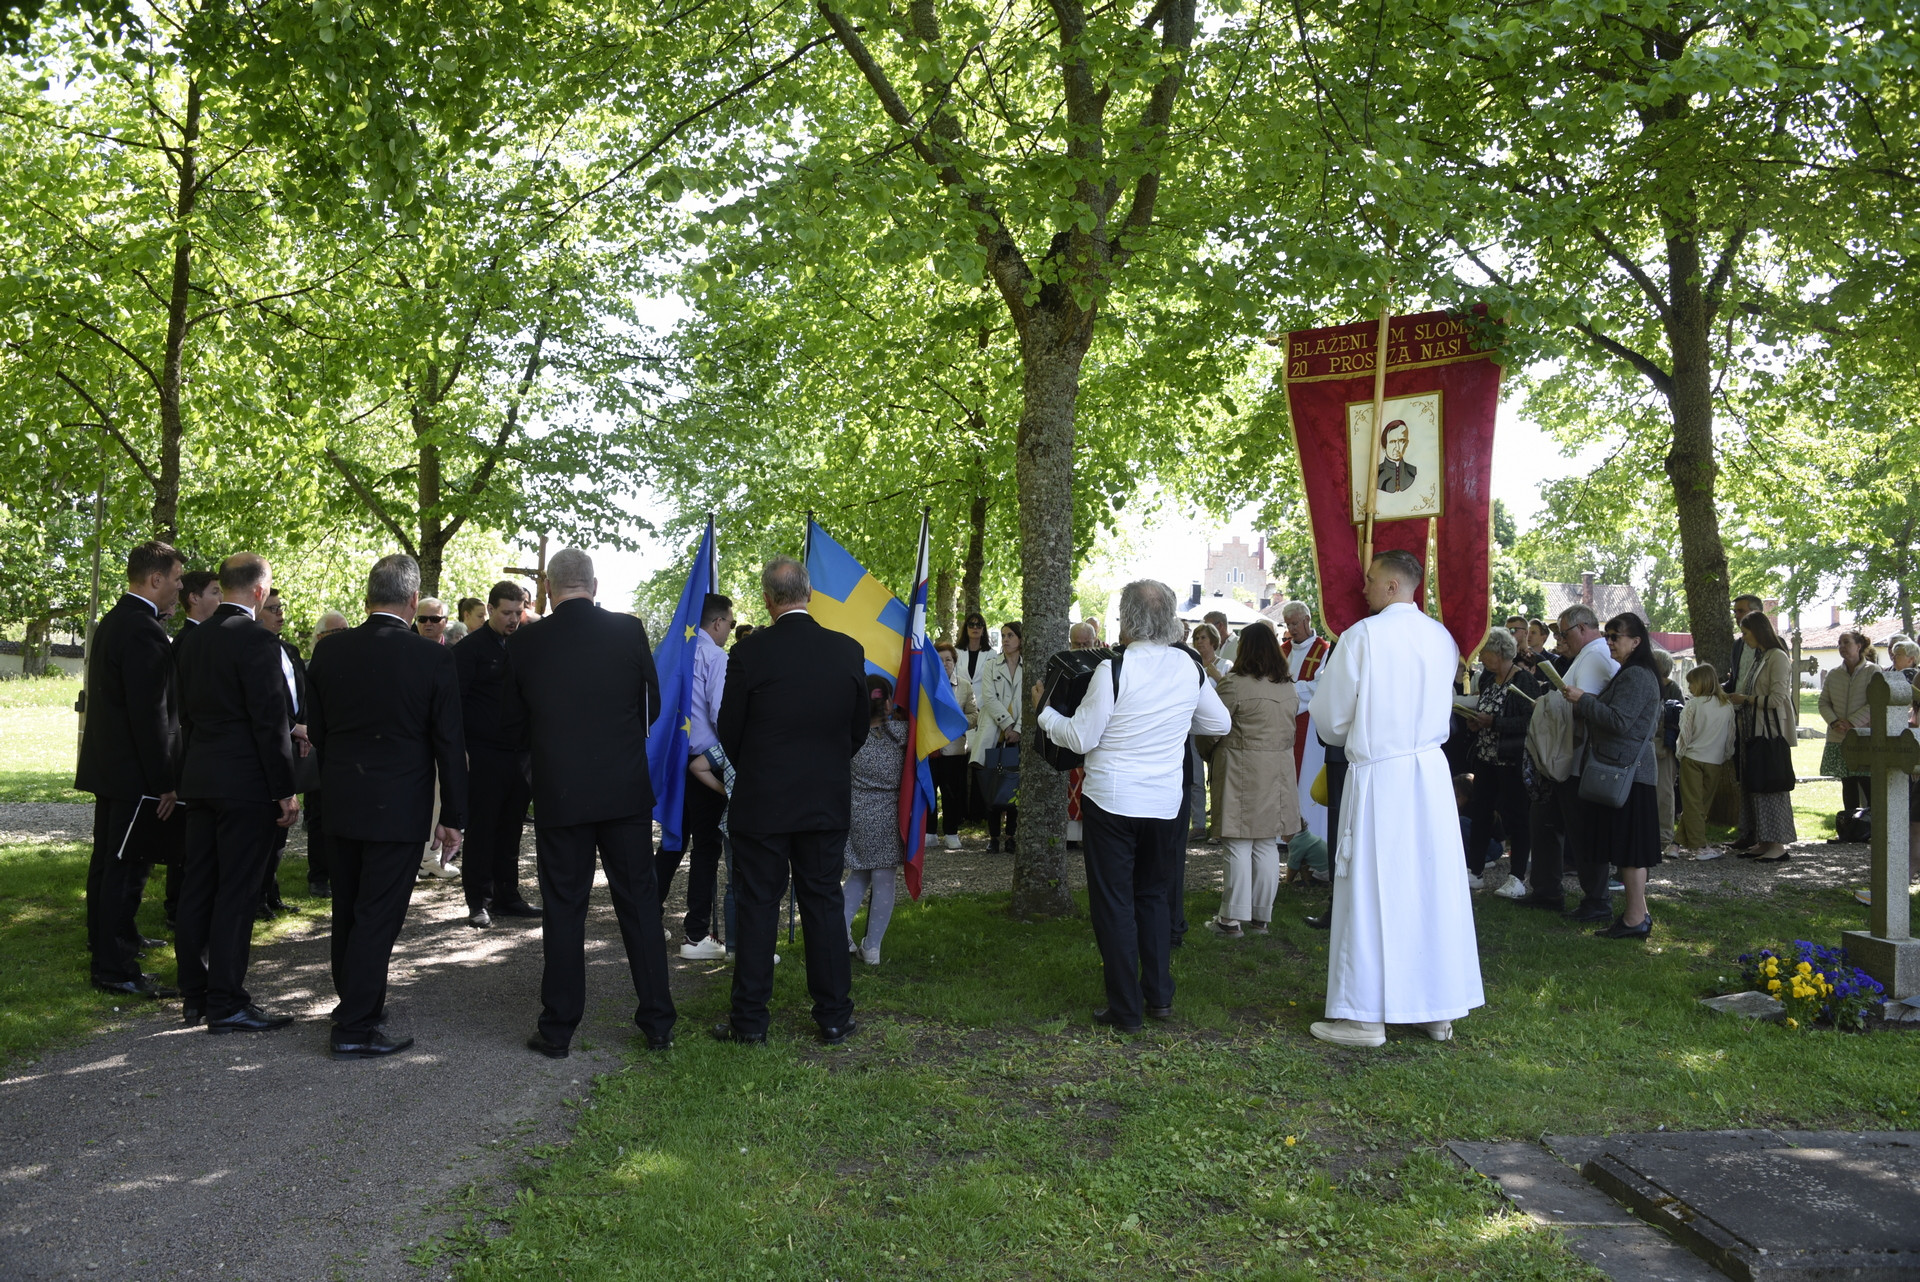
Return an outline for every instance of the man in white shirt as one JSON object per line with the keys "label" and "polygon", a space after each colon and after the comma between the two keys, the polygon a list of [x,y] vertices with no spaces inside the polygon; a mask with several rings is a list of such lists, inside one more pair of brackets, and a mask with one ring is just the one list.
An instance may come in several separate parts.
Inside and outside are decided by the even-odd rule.
{"label": "man in white shirt", "polygon": [[[1225,735],[1231,728],[1230,717],[1196,662],[1176,645],[1181,635],[1174,593],[1163,583],[1142,579],[1124,587],[1120,605],[1121,656],[1117,693],[1112,659],[1099,665],[1073,717],[1042,707],[1038,724],[1053,742],[1086,756],[1081,808],[1091,918],[1104,969],[1107,1006],[1093,1015],[1094,1022],[1124,1031],[1138,1031],[1144,1016],[1164,1020],[1172,1017],[1170,888],[1186,834],[1181,830],[1182,770],[1188,734]],[[1040,703],[1042,685],[1034,684],[1034,699]]]}
{"label": "man in white shirt", "polygon": [[1374,1047],[1385,1043],[1385,1023],[1414,1024],[1436,1041],[1451,1038],[1453,1022],[1484,1002],[1471,904],[1451,775],[1443,750],[1450,728],[1457,649],[1448,631],[1412,604],[1422,578],[1422,565],[1408,553],[1390,550],[1373,559],[1364,592],[1375,614],[1344,631],[1316,692],[1317,725],[1329,744],[1344,746],[1348,764],[1335,862],[1326,1019],[1311,1026],[1315,1038],[1341,1045]]}
{"label": "man in white shirt", "polygon": [[[1554,785],[1563,820],[1565,861],[1575,869],[1582,886],[1582,903],[1565,916],[1574,921],[1608,923],[1613,919],[1606,852],[1593,850],[1594,804],[1580,799],[1580,752],[1586,737],[1585,725],[1577,720],[1571,720],[1574,773]],[[1585,605],[1574,605],[1559,614],[1560,633],[1574,650],[1576,656],[1563,678],[1565,684],[1579,689],[1586,695],[1596,695],[1606,688],[1621,666],[1612,657],[1594,611]],[[1551,893],[1559,887],[1535,885],[1535,894]]]}

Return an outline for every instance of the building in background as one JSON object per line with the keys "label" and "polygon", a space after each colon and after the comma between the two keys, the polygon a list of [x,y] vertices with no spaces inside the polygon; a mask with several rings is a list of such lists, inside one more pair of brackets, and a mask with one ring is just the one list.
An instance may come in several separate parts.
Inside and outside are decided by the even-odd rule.
{"label": "building in background", "polygon": [[1217,549],[1209,545],[1199,595],[1203,598],[1219,597],[1242,600],[1258,610],[1266,607],[1274,597],[1274,586],[1269,575],[1269,561],[1265,536],[1258,536],[1254,547],[1249,548],[1237,535],[1228,539]]}

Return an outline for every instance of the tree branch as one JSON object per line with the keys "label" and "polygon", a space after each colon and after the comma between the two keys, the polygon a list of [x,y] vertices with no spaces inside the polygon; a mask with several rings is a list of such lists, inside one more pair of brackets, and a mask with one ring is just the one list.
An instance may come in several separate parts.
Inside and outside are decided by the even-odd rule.
{"label": "tree branch", "polygon": [[[484,491],[499,463],[518,423],[522,402],[543,365],[542,352],[548,333],[548,320],[543,316],[537,327],[522,378],[505,414],[500,428],[483,462],[466,488],[467,497],[476,498]],[[468,513],[460,512],[446,527],[444,537],[448,543],[465,523]]]}
{"label": "tree branch", "polygon": [[1638,263],[1625,253],[1611,237],[1602,229],[1590,226],[1588,230],[1592,236],[1614,262],[1620,266],[1640,287],[1665,323],[1670,317],[1670,305],[1655,283]]}
{"label": "tree branch", "polygon": [[408,555],[418,557],[416,545],[405,529],[395,521],[377,495],[355,475],[348,463],[329,445],[325,452],[327,459],[344,478],[352,490],[389,531],[395,535]]}
{"label": "tree branch", "polygon": [[94,412],[98,420],[97,425],[115,440],[122,448],[150,486],[158,488],[159,479],[125,437],[112,424],[111,417],[85,387],[62,370],[56,369],[54,375],[79,395]]}

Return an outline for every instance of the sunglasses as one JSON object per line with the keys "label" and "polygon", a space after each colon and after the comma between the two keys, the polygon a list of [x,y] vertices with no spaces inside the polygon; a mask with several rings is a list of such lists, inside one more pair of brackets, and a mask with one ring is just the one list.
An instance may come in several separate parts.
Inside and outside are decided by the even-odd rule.
{"label": "sunglasses", "polygon": [[416,623],[436,624],[446,622],[447,616],[443,615],[433,616],[427,616],[423,615],[416,618]]}

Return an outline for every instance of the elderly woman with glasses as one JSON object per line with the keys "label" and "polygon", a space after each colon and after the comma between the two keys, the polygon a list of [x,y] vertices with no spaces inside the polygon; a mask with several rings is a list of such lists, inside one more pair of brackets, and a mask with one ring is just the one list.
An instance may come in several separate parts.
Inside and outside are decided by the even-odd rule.
{"label": "elderly woman with glasses", "polygon": [[1520,665],[1518,640],[1508,628],[1491,628],[1479,654],[1484,669],[1478,680],[1475,712],[1463,715],[1475,733],[1469,756],[1473,785],[1468,810],[1471,831],[1465,852],[1471,887],[1483,889],[1487,852],[1493,848],[1494,817],[1498,814],[1511,848],[1510,874],[1495,893],[1509,899],[1525,896],[1530,847],[1531,805],[1522,774],[1526,735],[1535,701],[1546,688],[1540,679]]}

